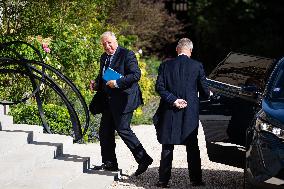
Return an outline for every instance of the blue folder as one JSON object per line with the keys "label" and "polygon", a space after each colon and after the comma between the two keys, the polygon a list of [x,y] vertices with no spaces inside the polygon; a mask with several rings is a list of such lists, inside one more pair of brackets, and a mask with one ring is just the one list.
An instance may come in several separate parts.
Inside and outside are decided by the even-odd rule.
{"label": "blue folder", "polygon": [[105,70],[105,72],[103,76],[103,78],[106,82],[110,80],[116,80],[124,76],[114,70],[110,68],[107,68],[107,70]]}

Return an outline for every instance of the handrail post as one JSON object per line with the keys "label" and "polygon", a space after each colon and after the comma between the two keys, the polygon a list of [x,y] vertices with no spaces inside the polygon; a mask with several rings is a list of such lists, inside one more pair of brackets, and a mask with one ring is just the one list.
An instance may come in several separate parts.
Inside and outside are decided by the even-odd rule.
{"label": "handrail post", "polygon": [[0,105],[0,115],[7,115],[9,112],[9,105],[1,104]]}
{"label": "handrail post", "polygon": [[9,112],[9,105],[4,105],[4,115],[7,115]]}

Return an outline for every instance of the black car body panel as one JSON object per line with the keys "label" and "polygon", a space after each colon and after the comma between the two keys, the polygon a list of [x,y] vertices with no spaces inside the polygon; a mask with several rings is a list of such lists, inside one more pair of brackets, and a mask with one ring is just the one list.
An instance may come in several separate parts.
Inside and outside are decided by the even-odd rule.
{"label": "black car body panel", "polygon": [[209,101],[203,101],[200,105],[200,119],[204,130],[207,146],[207,150],[210,160],[231,165],[245,168],[245,173],[246,179],[249,183],[257,185],[262,185],[268,188],[275,186],[284,188],[284,86],[284,59],[277,61],[267,58],[236,53],[230,53],[213,71],[209,76],[208,83],[210,89],[214,94]]}
{"label": "black car body panel", "polygon": [[[200,108],[200,117],[206,136],[206,140],[209,142],[231,142],[235,144],[245,145],[245,140],[246,130],[254,116],[258,100],[258,94],[263,93],[270,68],[273,63],[272,59],[241,54],[232,52],[213,70],[208,79],[208,84],[214,95],[209,102],[202,102]],[[240,107],[244,107],[240,112]]]}

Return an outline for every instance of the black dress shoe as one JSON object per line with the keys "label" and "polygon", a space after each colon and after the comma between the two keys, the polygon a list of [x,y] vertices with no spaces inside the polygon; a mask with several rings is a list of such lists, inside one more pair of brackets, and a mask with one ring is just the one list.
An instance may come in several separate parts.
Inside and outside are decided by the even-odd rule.
{"label": "black dress shoe", "polygon": [[118,171],[119,169],[118,170],[118,165],[111,162],[106,162],[108,163],[104,163],[100,166],[94,166],[93,170],[94,168],[94,170],[98,170],[113,171]]}
{"label": "black dress shoe", "polygon": [[155,186],[157,187],[164,188],[169,188],[168,182],[164,182],[158,181]]}
{"label": "black dress shoe", "polygon": [[200,181],[191,181],[191,186],[205,186],[205,184],[202,180]]}
{"label": "black dress shoe", "polygon": [[150,156],[146,158],[148,159],[147,160],[139,164],[137,169],[134,175],[137,176],[143,173],[148,169],[149,165],[151,165],[153,161],[153,160]]}

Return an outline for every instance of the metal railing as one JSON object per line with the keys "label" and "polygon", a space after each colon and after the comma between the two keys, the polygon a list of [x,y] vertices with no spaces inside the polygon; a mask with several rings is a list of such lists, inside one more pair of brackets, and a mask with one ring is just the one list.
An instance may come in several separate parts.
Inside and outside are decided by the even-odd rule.
{"label": "metal railing", "polygon": [[[40,51],[28,43],[20,41],[14,41],[0,44],[0,74],[6,74],[7,79],[5,87],[20,85],[21,79],[26,78],[23,82],[29,82],[31,85],[25,85],[26,94],[20,94],[14,93],[14,95],[9,95],[2,97],[7,99],[0,99],[0,104],[7,105],[12,105],[27,102],[28,99],[34,98],[36,102],[44,130],[48,133],[52,133],[43,110],[43,100],[41,96],[41,87],[48,87],[57,94],[60,100],[60,104],[64,105],[68,111],[72,125],[74,141],[79,141],[86,133],[88,129],[90,120],[89,110],[83,97],[80,92],[70,79],[65,76],[57,69],[45,63],[41,55]],[[34,53],[33,57],[37,57],[32,60],[26,56],[20,53],[20,51],[27,48]],[[2,89],[6,89],[2,85]]]}

